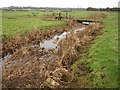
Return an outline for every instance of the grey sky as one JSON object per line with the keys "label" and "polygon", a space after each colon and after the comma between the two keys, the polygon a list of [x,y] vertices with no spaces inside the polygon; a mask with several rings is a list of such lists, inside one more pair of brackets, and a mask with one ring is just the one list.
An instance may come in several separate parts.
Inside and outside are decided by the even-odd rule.
{"label": "grey sky", "polygon": [[107,8],[105,7],[118,7],[118,4],[119,0],[0,0],[0,7],[15,6],[27,6],[42,7],[84,7],[82,8],[91,7],[96,7],[98,8],[103,7]]}

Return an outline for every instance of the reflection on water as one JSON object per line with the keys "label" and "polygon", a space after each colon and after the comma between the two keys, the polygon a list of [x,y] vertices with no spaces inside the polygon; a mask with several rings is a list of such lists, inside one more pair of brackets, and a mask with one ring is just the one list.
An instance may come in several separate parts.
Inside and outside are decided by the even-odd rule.
{"label": "reflection on water", "polygon": [[54,42],[54,40],[46,40],[42,43],[40,43],[40,47],[42,48],[49,49],[53,49],[57,47],[57,43]]}
{"label": "reflection on water", "polygon": [[40,47],[42,48],[49,49],[54,49],[58,47],[58,43],[61,39],[65,39],[68,33],[67,32],[64,32],[60,35],[55,35],[52,39],[48,40],[46,40],[40,43]]}
{"label": "reflection on water", "polygon": [[74,31],[74,35],[75,33],[76,35],[77,31],[82,31],[86,28],[84,27],[77,29]]}
{"label": "reflection on water", "polygon": [[[46,49],[46,50],[50,49],[54,49],[58,47],[58,42],[61,40],[66,38],[68,36],[66,35],[70,33],[70,31],[68,32],[63,32],[63,33],[59,35],[55,35],[52,39],[48,40],[44,40],[44,41],[40,43],[40,47]],[[85,29],[85,27],[84,27],[74,30],[74,34],[78,32],[76,31],[81,31]]]}
{"label": "reflection on water", "polygon": [[82,24],[87,25],[91,24],[89,23],[91,22],[82,22]]}

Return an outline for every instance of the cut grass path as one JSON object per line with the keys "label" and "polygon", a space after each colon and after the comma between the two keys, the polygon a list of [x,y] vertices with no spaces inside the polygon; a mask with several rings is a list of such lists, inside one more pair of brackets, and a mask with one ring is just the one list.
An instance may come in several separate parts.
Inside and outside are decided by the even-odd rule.
{"label": "cut grass path", "polygon": [[103,34],[97,38],[92,46],[89,51],[89,58],[91,59],[92,63],[88,65],[95,71],[93,73],[95,74],[94,83],[96,83],[97,87],[102,87],[113,88],[118,87],[118,14],[116,13],[109,13],[108,15],[107,13],[107,17],[104,20],[104,26],[103,31],[102,29]]}

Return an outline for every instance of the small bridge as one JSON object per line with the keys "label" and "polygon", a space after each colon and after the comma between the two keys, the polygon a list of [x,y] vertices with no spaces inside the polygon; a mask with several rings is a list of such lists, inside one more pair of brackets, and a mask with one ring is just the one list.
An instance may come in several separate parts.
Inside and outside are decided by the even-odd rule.
{"label": "small bridge", "polygon": [[77,19],[79,20],[74,20],[80,23],[85,22],[90,22],[88,23],[95,22],[101,22],[97,20],[85,19]]}
{"label": "small bridge", "polygon": [[97,20],[84,19],[79,19],[74,21],[77,21],[75,22],[81,23],[87,25],[88,25],[93,22],[102,22]]}

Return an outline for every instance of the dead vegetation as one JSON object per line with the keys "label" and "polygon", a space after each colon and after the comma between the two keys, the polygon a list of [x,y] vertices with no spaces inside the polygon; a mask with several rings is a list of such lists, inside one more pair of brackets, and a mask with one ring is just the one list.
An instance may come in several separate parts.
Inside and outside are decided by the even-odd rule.
{"label": "dead vegetation", "polygon": [[102,20],[104,17],[105,19],[105,14],[103,13],[95,13],[91,14],[88,18],[89,19]]}
{"label": "dead vegetation", "polygon": [[24,46],[26,46],[30,44],[34,44],[32,45],[37,44],[39,44],[43,39],[47,39],[52,38],[55,34],[59,34],[65,31],[67,31],[72,28],[75,27],[79,26],[78,25],[78,24],[72,21],[69,21],[66,26],[60,29],[56,28],[54,28],[50,30],[46,30],[44,31],[40,30],[31,32],[26,34],[25,37],[21,37],[17,36],[10,38],[6,40],[3,39],[3,55],[2,53],[3,57],[7,55],[8,53],[12,54],[13,53],[17,50]]}
{"label": "dead vegetation", "polygon": [[[58,34],[63,32],[64,31],[68,31],[73,28],[78,27],[79,24],[77,24],[74,22],[69,22],[67,26],[61,29],[57,30],[55,29],[47,31],[35,31],[37,32],[27,34],[26,37],[22,38],[18,37],[15,39],[8,39],[10,40],[4,42],[4,52],[11,53],[12,55],[10,59],[3,62],[6,64],[3,67],[3,79],[2,84],[3,88],[66,88],[69,84],[69,86],[75,82],[74,78],[73,80],[74,75],[70,73],[69,69],[72,64],[76,62],[76,61],[79,57],[80,53],[85,52],[87,47],[89,46],[92,41],[96,38],[96,36],[100,34],[100,29],[102,28],[102,24],[100,23],[95,22],[90,24],[91,25],[86,26],[85,30],[77,32],[75,35],[72,30],[67,36],[66,39],[61,40],[58,45],[61,47],[57,50],[46,50],[43,48],[33,47],[29,47],[30,44],[36,44],[40,43],[43,39],[48,39],[52,37],[57,33]],[[86,66],[82,64],[80,65],[79,63],[78,67],[80,71],[80,76],[84,76],[86,74],[91,71],[90,69],[85,67]],[[85,78],[86,81],[80,83],[86,83],[87,79]],[[41,57],[45,57],[41,59]]]}

